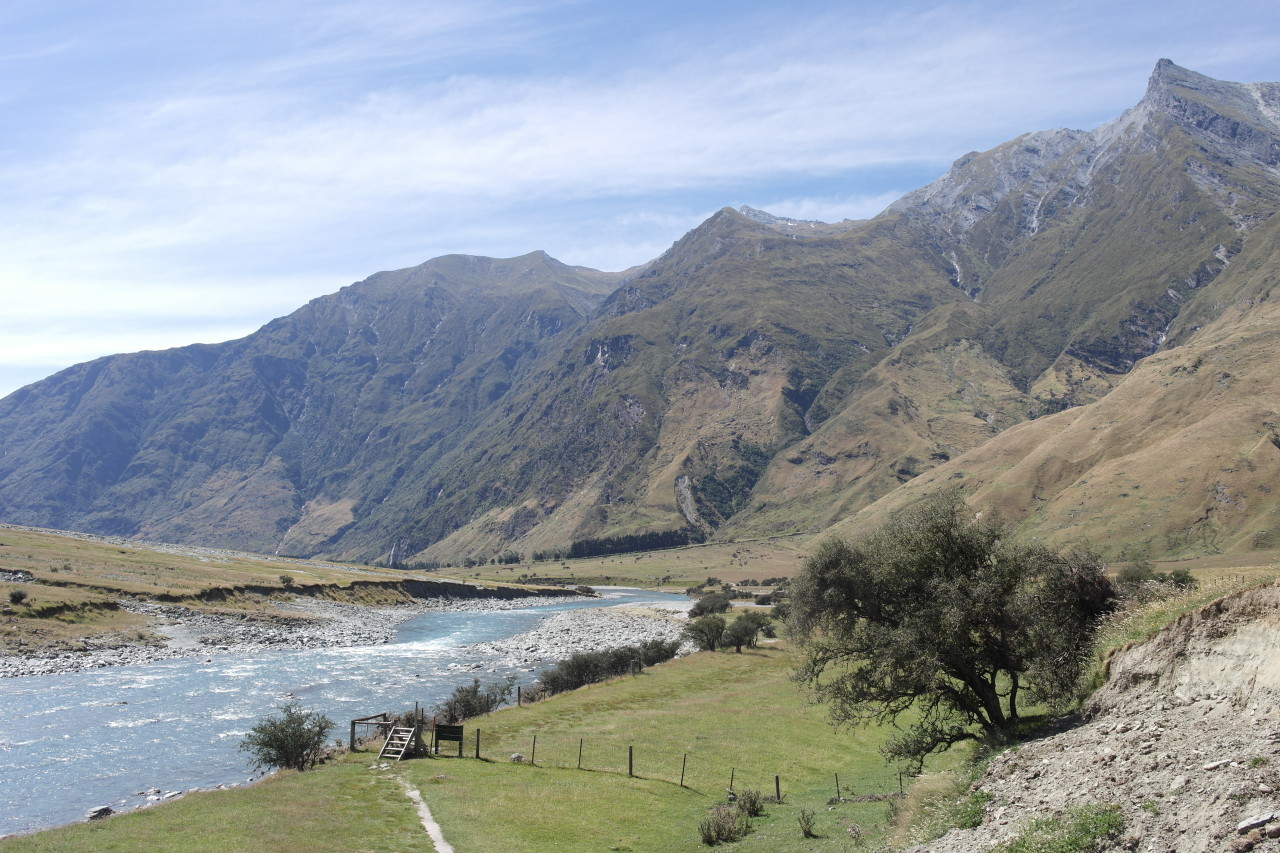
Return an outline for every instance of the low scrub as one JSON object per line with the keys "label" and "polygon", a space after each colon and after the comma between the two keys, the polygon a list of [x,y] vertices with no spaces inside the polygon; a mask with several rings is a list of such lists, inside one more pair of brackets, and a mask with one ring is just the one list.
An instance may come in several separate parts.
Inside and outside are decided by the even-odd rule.
{"label": "low scrub", "polygon": [[1090,853],[1109,847],[1108,843],[1118,838],[1124,827],[1124,821],[1117,805],[1088,804],[1068,809],[1062,816],[1032,821],[1018,836],[995,847],[992,853]]}
{"label": "low scrub", "polygon": [[716,805],[711,810],[707,817],[702,820],[699,826],[699,835],[703,844],[710,846],[723,842],[734,842],[744,837],[752,830],[749,816],[738,807],[727,805]]}
{"label": "low scrub", "polygon": [[589,684],[601,682],[613,677],[634,673],[643,668],[669,660],[678,653],[680,641],[666,641],[654,639],[635,646],[627,646],[603,651],[578,653],[541,672],[538,677],[542,684],[542,694],[547,696],[572,690]]}

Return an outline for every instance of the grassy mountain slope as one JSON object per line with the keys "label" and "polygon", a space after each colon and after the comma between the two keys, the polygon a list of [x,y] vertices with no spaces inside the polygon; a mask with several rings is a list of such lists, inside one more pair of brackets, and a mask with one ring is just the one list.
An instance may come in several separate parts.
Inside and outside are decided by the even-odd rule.
{"label": "grassy mountain slope", "polygon": [[1280,346],[1280,275],[1273,262],[1280,249],[1280,222],[1269,221],[1252,232],[1245,248],[1220,277],[1219,294],[1232,300],[1215,321],[1190,335],[1184,344],[1145,358],[1102,400],[1012,428],[984,445],[937,468],[834,528],[838,534],[856,534],[880,524],[888,513],[935,489],[955,486],[966,490],[974,507],[1021,523],[1025,531],[1065,545],[1087,544],[1113,556],[1241,552],[1280,545],[1280,509],[1273,491],[1280,473],[1280,388],[1274,355]]}

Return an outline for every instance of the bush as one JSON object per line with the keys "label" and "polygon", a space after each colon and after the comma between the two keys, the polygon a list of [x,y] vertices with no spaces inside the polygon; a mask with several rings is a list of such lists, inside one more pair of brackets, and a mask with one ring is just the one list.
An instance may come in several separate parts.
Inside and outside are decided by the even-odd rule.
{"label": "bush", "polygon": [[715,651],[719,646],[726,629],[726,623],[723,617],[716,615],[706,615],[695,619],[684,628],[684,633],[695,645],[700,651]]}
{"label": "bush", "polygon": [[813,811],[802,808],[798,816],[798,820],[801,831],[804,838],[817,838],[814,828],[816,815]]}
{"label": "bush", "polygon": [[740,653],[743,646],[750,648],[755,648],[757,644],[757,637],[769,624],[769,617],[758,611],[754,611],[741,614],[733,623],[729,624],[721,639],[722,646],[734,646],[736,651]]}
{"label": "bush", "polygon": [[692,618],[710,614],[726,613],[732,604],[730,597],[721,593],[711,593],[702,597],[692,605],[688,614]]}
{"label": "bush", "polygon": [[538,677],[542,684],[542,690],[545,695],[552,695],[633,672],[637,668],[659,664],[676,656],[681,642],[654,639],[635,646],[628,646],[594,652],[577,653],[561,661],[552,668],[540,672]]}
{"label": "bush", "polygon": [[709,846],[722,842],[730,842],[738,840],[748,834],[751,829],[749,817],[739,809],[726,805],[717,805],[712,808],[710,814],[699,824],[699,832],[702,843]]}
{"label": "bush", "polygon": [[1168,573],[1154,571],[1152,564],[1148,561],[1142,560],[1130,563],[1120,568],[1116,574],[1116,583],[1132,597],[1145,582],[1154,582],[1171,585],[1180,589],[1193,589],[1199,584],[1187,568],[1177,568]]}
{"label": "bush", "polygon": [[515,676],[508,676],[504,681],[490,683],[482,688],[479,679],[474,679],[472,684],[458,686],[450,697],[435,707],[434,712],[441,723],[452,725],[490,713],[509,701],[515,687]]}
{"label": "bush", "polygon": [[257,767],[267,767],[303,771],[314,766],[322,754],[324,743],[335,725],[327,716],[304,710],[298,702],[290,702],[280,707],[281,715],[265,718],[252,727],[249,733],[240,743],[240,749],[251,754]]}
{"label": "bush", "polygon": [[745,789],[737,793],[737,800],[736,805],[739,810],[749,817],[758,817],[764,814],[764,801],[763,797],[759,791],[754,789]]}
{"label": "bush", "polygon": [[29,595],[23,590],[19,589],[11,589],[8,594],[8,600],[11,604],[18,605],[22,604]]}
{"label": "bush", "polygon": [[281,574],[279,577],[280,584],[287,589],[293,587],[295,583],[295,578],[288,574]]}

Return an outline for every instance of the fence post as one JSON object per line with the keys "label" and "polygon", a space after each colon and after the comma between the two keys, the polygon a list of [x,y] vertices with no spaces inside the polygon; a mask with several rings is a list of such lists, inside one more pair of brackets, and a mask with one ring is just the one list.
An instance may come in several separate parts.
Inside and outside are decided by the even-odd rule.
{"label": "fence post", "polygon": [[518,707],[522,706],[522,687],[517,685],[517,705]]}
{"label": "fence post", "polygon": [[731,768],[731,776],[728,790],[733,793],[734,779],[736,768]]}
{"label": "fence post", "polygon": [[782,804],[782,796],[780,788],[780,776],[775,775],[775,798],[777,803]]}
{"label": "fence post", "polygon": [[682,767],[680,779],[680,787],[684,787],[685,772],[687,764],[687,753],[682,755]]}
{"label": "fence post", "polygon": [[578,755],[578,765],[577,769],[582,770],[583,743],[584,739],[580,738],[579,750]]}
{"label": "fence post", "polygon": [[839,778],[838,773],[835,773],[836,797],[836,803],[840,802],[841,797],[840,793],[840,789]]}
{"label": "fence post", "polygon": [[356,722],[353,720],[350,725],[350,733],[349,746],[351,752],[357,752],[356,736],[355,732],[356,726]]}
{"label": "fence post", "polygon": [[629,745],[628,748],[628,775],[629,777],[633,776],[633,746]]}
{"label": "fence post", "polygon": [[475,753],[475,759],[479,760],[481,757],[481,731],[477,728],[476,732]]}
{"label": "fence post", "polygon": [[530,760],[531,766],[536,766],[536,746],[537,738],[536,733],[533,738]]}

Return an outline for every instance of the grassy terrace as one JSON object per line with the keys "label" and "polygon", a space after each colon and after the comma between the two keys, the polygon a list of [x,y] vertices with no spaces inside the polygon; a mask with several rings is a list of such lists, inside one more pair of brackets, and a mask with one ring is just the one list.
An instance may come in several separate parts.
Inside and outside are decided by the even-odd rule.
{"label": "grassy terrace", "polygon": [[[158,808],[0,842],[3,851],[396,851],[433,849],[401,784],[418,788],[457,851],[692,851],[702,849],[697,826],[713,803],[722,802],[732,769],[737,790],[750,787],[772,794],[775,774],[781,777],[784,803],[768,805],[753,834],[734,847],[742,851],[851,850],[850,823],[857,823],[873,847],[884,835],[891,806],[888,802],[847,802],[828,808],[838,772],[845,797],[897,792],[898,777],[877,752],[884,731],[833,732],[821,708],[808,705],[789,678],[790,654],[781,643],[747,653],[702,653],[604,684],[565,694],[530,707],[505,710],[467,725],[466,758],[416,759],[373,770],[374,752],[360,752],[306,774],[283,773],[250,788],[195,794]],[[803,807],[817,813],[818,839],[802,839],[796,818]],[[531,757],[533,736],[537,735],[537,767],[509,761],[515,751]],[[636,778],[627,777],[627,746],[634,746]],[[482,761],[473,760],[475,728],[482,731]],[[679,785],[682,756],[687,755],[686,788]],[[579,740],[583,741],[583,770],[577,770]]]}
{"label": "grassy terrace", "polygon": [[795,576],[807,556],[812,537],[806,535],[765,538],[726,543],[711,543],[667,549],[570,560],[533,562],[506,566],[485,565],[467,569],[455,568],[446,571],[472,579],[499,582],[516,582],[521,575],[569,580],[578,583],[647,587],[664,586],[682,590],[701,582],[711,575],[726,581],[761,580],[773,577]]}

